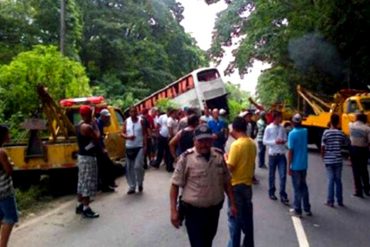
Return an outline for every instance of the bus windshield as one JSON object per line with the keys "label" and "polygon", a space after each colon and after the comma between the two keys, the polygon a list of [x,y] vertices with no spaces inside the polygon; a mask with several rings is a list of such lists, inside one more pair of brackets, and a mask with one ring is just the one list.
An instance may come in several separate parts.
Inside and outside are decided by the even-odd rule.
{"label": "bus windshield", "polygon": [[365,111],[370,111],[370,98],[366,99],[363,99],[360,101],[363,109]]}
{"label": "bus windshield", "polygon": [[220,74],[219,74],[218,70],[215,69],[212,69],[208,70],[202,71],[197,74],[198,81],[201,82],[206,82],[215,80],[220,78]]}

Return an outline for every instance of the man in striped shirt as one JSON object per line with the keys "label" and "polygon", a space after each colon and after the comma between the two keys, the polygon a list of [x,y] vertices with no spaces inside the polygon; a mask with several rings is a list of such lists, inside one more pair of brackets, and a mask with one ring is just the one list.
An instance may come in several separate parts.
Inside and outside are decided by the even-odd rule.
{"label": "man in striped shirt", "polygon": [[[325,130],[322,137],[321,148],[321,154],[323,158],[327,171],[328,183],[328,193],[327,200],[325,204],[330,207],[334,207],[334,192],[336,192],[336,196],[337,202],[339,206],[343,206],[342,185],[341,178],[343,162],[343,159],[341,151],[342,146],[346,144],[346,138],[341,130],[338,129],[339,125],[339,117],[336,113],[331,116],[330,129]],[[334,187],[336,187],[335,191]]]}

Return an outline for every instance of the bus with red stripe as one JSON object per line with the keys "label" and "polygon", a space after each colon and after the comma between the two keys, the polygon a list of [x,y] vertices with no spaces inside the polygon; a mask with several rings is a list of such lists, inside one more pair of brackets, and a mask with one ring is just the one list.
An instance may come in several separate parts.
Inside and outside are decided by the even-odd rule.
{"label": "bus with red stripe", "polygon": [[144,109],[149,109],[155,106],[159,99],[170,99],[179,106],[184,106],[198,108],[203,111],[206,105],[209,109],[217,108],[220,109],[225,109],[228,113],[227,98],[227,93],[223,81],[219,72],[216,68],[201,68],[203,69],[198,69],[184,76],[172,83],[152,94],[134,105],[140,113]]}

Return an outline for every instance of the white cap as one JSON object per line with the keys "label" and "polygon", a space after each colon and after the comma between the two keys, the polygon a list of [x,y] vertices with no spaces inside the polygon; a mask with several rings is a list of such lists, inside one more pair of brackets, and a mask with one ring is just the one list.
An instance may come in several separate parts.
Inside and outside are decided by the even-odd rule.
{"label": "white cap", "polygon": [[239,112],[239,117],[242,117],[243,118],[247,115],[248,111],[244,111],[240,113]]}
{"label": "white cap", "polygon": [[203,115],[203,116],[200,117],[200,121],[207,122],[207,117]]}
{"label": "white cap", "polygon": [[106,109],[104,109],[100,111],[100,115],[103,116],[107,117],[111,116],[110,112]]}
{"label": "white cap", "polygon": [[295,123],[299,123],[297,124],[301,123],[302,119],[301,115],[298,113],[296,113],[292,118],[292,122]]}
{"label": "white cap", "polygon": [[224,109],[220,109],[219,114],[222,115],[226,114],[226,110]]}

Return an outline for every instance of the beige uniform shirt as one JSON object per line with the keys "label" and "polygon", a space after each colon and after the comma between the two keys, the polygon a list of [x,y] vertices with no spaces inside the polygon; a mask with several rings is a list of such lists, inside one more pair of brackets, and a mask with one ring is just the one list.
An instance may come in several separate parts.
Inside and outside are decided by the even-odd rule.
{"label": "beige uniform shirt", "polygon": [[195,147],[183,154],[178,161],[172,178],[172,182],[173,184],[183,188],[182,200],[196,207],[201,207],[203,208],[217,205],[224,200],[224,186],[232,179],[224,161],[222,153],[212,148],[209,162],[200,154],[196,152]]}
{"label": "beige uniform shirt", "polygon": [[355,121],[357,122],[351,123],[349,124],[350,130],[350,136],[351,144],[352,146],[361,147],[368,147],[370,142],[370,127],[367,125],[359,121]]}

